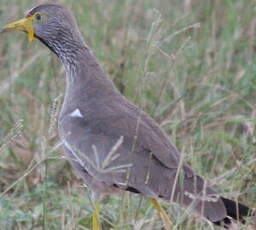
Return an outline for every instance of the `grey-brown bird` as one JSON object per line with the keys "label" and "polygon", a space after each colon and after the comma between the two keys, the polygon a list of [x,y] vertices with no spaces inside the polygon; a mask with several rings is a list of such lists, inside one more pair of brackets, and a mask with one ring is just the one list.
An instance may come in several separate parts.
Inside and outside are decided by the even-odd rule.
{"label": "grey-brown bird", "polygon": [[[205,180],[194,172],[187,164],[182,162],[180,154],[154,120],[132,103],[122,96],[103,70],[82,36],[71,12],[63,6],[55,4],[42,4],[29,11],[25,18],[17,22],[11,23],[4,27],[4,31],[19,30],[27,32],[30,41],[37,38],[59,57],[65,68],[66,74],[66,91],[63,105],[59,118],[59,135],[68,158],[72,165],[84,180],[93,193],[93,197],[96,201],[101,196],[111,194],[124,190],[139,194],[149,198],[160,213],[166,229],[171,229],[171,223],[167,215],[157,202],[156,199],[179,203],[185,207],[189,207],[215,224],[229,228],[233,218],[244,222],[243,217],[249,215],[251,211],[248,207],[223,197],[207,184]],[[100,229],[99,212],[97,208],[93,218],[93,229]]]}

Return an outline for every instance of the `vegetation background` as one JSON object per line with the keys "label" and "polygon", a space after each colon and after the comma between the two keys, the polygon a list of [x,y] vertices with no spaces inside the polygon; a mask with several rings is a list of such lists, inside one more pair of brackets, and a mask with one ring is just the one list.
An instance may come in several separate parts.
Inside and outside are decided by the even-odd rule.
{"label": "vegetation background", "polygon": [[[252,0],[134,0],[75,0],[77,1],[61,1],[73,10],[85,38],[106,71],[114,81],[123,94],[150,114],[168,134],[172,141],[190,164],[199,174],[204,175],[222,195],[242,202],[252,207],[256,207],[256,140],[255,136],[256,114],[256,48],[255,44],[256,28],[256,2]],[[0,230],[59,230],[90,229],[92,208],[87,189],[83,185],[82,181],[75,176],[63,156],[56,130],[56,123],[65,87],[63,68],[55,57],[38,41],[29,42],[23,33],[1,34],[0,41],[0,223]],[[162,224],[149,202],[145,199],[129,193],[124,193],[117,197],[110,197],[102,206],[102,221],[105,229],[161,229]],[[216,229],[212,225],[174,204],[162,203],[168,210],[174,223],[174,229]],[[22,17],[26,11],[39,3],[39,1],[23,0],[0,0],[0,26]],[[240,229],[247,229],[246,225]]]}

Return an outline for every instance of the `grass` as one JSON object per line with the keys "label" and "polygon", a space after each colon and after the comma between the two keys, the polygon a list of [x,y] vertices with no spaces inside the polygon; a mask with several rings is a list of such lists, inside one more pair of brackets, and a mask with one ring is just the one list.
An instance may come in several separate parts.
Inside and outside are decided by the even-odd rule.
{"label": "grass", "polygon": [[[256,207],[256,140],[255,136],[256,112],[255,100],[256,96],[255,13],[255,1],[215,0],[182,0],[111,0],[105,1],[78,0],[71,2],[63,1],[73,9],[85,38],[99,60],[123,94],[150,114],[168,134],[172,141],[197,173],[205,176],[221,194],[244,203],[252,207]],[[63,96],[65,83],[63,75],[64,71],[55,56],[38,42],[28,42],[23,33],[3,34],[0,38],[0,143],[0,230],[25,230],[32,229],[57,230],[90,229],[92,208],[87,189],[83,185],[82,181],[75,176],[67,162],[63,159],[56,128],[56,120]],[[161,229],[161,222],[147,200],[135,195],[125,193],[118,197],[110,197],[102,206],[102,216],[104,229]],[[177,205],[164,203],[175,225],[173,229],[214,229],[209,223],[180,209]],[[25,11],[34,5],[33,1],[0,0],[0,26],[23,16]],[[246,225],[240,229],[247,229]]]}

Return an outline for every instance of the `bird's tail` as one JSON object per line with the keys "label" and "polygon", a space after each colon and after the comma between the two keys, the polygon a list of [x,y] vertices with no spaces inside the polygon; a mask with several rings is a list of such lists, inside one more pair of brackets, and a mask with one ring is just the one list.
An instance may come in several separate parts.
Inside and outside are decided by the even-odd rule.
{"label": "bird's tail", "polygon": [[227,213],[227,217],[220,221],[214,222],[214,224],[221,226],[222,226],[228,229],[232,222],[232,219],[234,219],[242,223],[245,223],[245,221],[244,217],[251,216],[253,216],[254,215],[252,210],[248,207],[242,204],[226,198],[222,197],[221,198],[225,206]]}

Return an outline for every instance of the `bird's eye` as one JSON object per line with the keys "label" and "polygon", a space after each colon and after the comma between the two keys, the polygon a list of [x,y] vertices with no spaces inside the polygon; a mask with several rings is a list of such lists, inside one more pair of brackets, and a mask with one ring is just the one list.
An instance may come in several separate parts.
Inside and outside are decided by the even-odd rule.
{"label": "bird's eye", "polygon": [[36,20],[39,21],[40,21],[42,17],[41,14],[36,14],[35,17]]}

